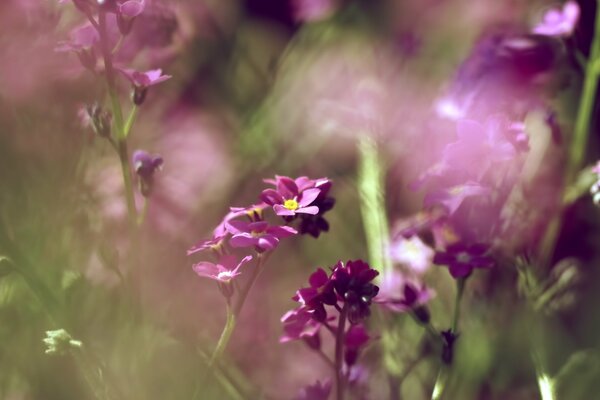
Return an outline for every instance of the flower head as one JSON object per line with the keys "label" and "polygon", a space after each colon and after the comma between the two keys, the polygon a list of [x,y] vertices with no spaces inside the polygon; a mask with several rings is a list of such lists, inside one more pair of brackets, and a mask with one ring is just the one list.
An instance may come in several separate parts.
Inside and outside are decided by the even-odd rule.
{"label": "flower head", "polygon": [[134,169],[139,179],[139,183],[140,191],[144,197],[148,197],[152,191],[155,172],[161,169],[164,162],[160,155],[153,155],[143,150],[137,150],[133,153],[132,160]]}
{"label": "flower head", "polygon": [[395,270],[384,275],[380,291],[377,297],[374,301],[390,311],[400,313],[413,311],[421,321],[426,322],[429,320],[429,314],[424,305],[433,297],[434,292],[421,283],[415,280],[407,279]]}
{"label": "flower head", "polygon": [[225,228],[232,236],[229,243],[233,247],[255,247],[257,251],[261,252],[274,249],[279,243],[280,239],[294,235],[298,232],[295,229],[287,226],[271,226],[266,221],[250,222],[232,220],[225,223]]}
{"label": "flower head", "polygon": [[231,281],[234,278],[241,274],[240,270],[242,266],[252,260],[252,256],[247,256],[238,262],[236,256],[232,255],[223,255],[217,263],[201,262],[194,264],[192,268],[199,276],[215,280],[220,282],[227,283]]}
{"label": "flower head", "polygon": [[262,192],[260,197],[263,202],[271,206],[277,215],[287,217],[294,217],[298,214],[308,214],[315,215],[319,212],[319,208],[313,204],[322,190],[314,186],[317,182],[306,177],[300,177],[295,180],[284,176],[276,176],[275,180],[264,180],[267,182],[275,185],[277,189],[267,189]]}
{"label": "flower head", "polygon": [[293,299],[301,303],[308,311],[316,321],[323,322],[327,319],[327,313],[325,309],[325,305],[333,305],[337,304],[337,298],[334,292],[334,287],[327,274],[322,268],[318,268],[309,278],[309,287],[299,289]]}
{"label": "flower head", "polygon": [[377,295],[379,288],[371,282],[379,273],[365,262],[361,260],[356,260],[345,263],[339,261],[334,268],[330,278],[339,299],[343,301],[348,311],[348,319],[354,325],[370,315],[369,307],[373,298]]}
{"label": "flower head", "polygon": [[163,74],[161,69],[149,70],[145,72],[141,72],[131,69],[117,68],[131,83],[134,89],[133,96],[133,100],[136,105],[140,105],[144,103],[148,88],[165,81],[171,78],[173,76]]}
{"label": "flower head", "polygon": [[468,245],[459,242],[448,246],[445,252],[437,252],[434,257],[433,263],[448,266],[450,274],[455,278],[464,278],[470,275],[475,268],[491,268],[494,264],[493,259],[487,255],[489,247],[482,244],[474,244]]}
{"label": "flower head", "polygon": [[543,19],[539,24],[534,27],[533,32],[537,34],[549,36],[570,36],[573,32],[579,19],[580,13],[580,9],[578,3],[575,1],[568,1],[563,5],[562,9],[551,9],[544,14]]}
{"label": "flower head", "polygon": [[411,271],[417,274],[423,274],[430,267],[434,253],[435,252],[416,235],[409,238],[407,238],[400,236],[393,240],[390,249],[390,256],[393,261],[398,263],[407,268]]}
{"label": "flower head", "polygon": [[95,70],[97,59],[95,46],[99,43],[100,38],[97,29],[89,23],[76,27],[69,33],[69,41],[61,42],[55,50],[58,52],[73,52],[77,55],[83,67],[90,70]]}
{"label": "flower head", "polygon": [[303,339],[307,343],[313,347],[318,349],[320,345],[319,331],[322,324],[313,318],[313,313],[306,307],[302,306],[295,309],[288,311],[281,319],[283,326],[284,333],[280,340],[281,343]]}

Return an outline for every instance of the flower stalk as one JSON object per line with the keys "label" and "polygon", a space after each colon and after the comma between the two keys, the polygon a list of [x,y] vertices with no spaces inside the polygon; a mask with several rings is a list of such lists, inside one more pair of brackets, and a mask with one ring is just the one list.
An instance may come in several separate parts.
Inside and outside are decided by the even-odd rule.
{"label": "flower stalk", "polygon": [[345,327],[347,316],[347,307],[348,306],[344,305],[340,313],[336,334],[335,355],[336,384],[336,400],[343,400],[345,387],[344,383],[344,375],[342,370],[343,364],[343,355],[345,335]]}

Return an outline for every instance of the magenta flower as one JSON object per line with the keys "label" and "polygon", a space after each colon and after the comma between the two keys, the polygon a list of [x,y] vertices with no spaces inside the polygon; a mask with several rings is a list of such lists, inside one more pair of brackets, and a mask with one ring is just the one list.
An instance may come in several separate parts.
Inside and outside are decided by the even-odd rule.
{"label": "magenta flower", "polygon": [[429,314],[424,306],[433,297],[434,292],[421,283],[416,282],[415,280],[407,279],[395,271],[385,275],[378,295],[374,301],[391,312],[402,313],[410,311],[414,311],[421,321],[427,322],[429,318]]}
{"label": "magenta flower", "polygon": [[154,155],[142,150],[137,150],[133,152],[132,160],[134,169],[139,179],[139,185],[140,191],[144,197],[148,197],[152,191],[154,183],[154,174],[162,168],[164,162],[162,157],[159,155]]}
{"label": "magenta flower", "polygon": [[173,76],[163,74],[161,69],[150,70],[145,72],[141,72],[131,69],[117,68],[132,84],[134,89],[133,96],[133,102],[138,106],[144,103],[148,88],[170,79]]}
{"label": "magenta flower", "polygon": [[358,358],[360,352],[368,343],[371,338],[367,332],[363,324],[356,324],[351,326],[345,334],[344,343],[345,349],[344,358],[346,365],[350,367],[355,364]]}
{"label": "magenta flower", "polygon": [[568,1],[563,5],[562,9],[551,9],[545,13],[542,21],[538,25],[534,27],[533,32],[537,34],[549,36],[570,36],[573,32],[579,19],[580,13],[580,9],[578,3],[574,1]]}
{"label": "magenta flower", "polygon": [[484,174],[491,165],[495,162],[501,162],[513,159],[516,153],[514,146],[506,138],[504,131],[505,128],[503,119],[494,117],[489,117],[484,125],[474,120],[463,120],[459,121],[457,127],[458,141],[447,145],[443,153],[443,163],[453,168],[457,168],[463,171],[472,171],[474,165],[477,165],[479,174]]}
{"label": "magenta flower", "polygon": [[370,305],[373,298],[378,294],[379,288],[371,282],[379,273],[365,262],[361,260],[349,261],[345,264],[339,260],[334,268],[330,278],[339,299],[344,302],[348,310],[348,319],[353,324],[358,323],[370,315]]}
{"label": "magenta flower", "polygon": [[329,224],[323,215],[334,207],[335,203],[335,199],[329,196],[329,192],[332,186],[332,182],[328,178],[323,178],[316,181],[314,187],[321,190],[319,194],[312,205],[318,207],[319,211],[316,215],[306,214],[300,214],[299,234],[309,234],[317,239],[321,232],[327,232],[329,229]]}
{"label": "magenta flower", "polygon": [[456,243],[447,247],[446,252],[437,252],[434,258],[433,262],[438,265],[444,265],[448,266],[450,274],[455,278],[465,278],[469,276],[475,268],[491,268],[494,264],[493,259],[487,255],[489,247],[482,244],[474,244],[468,245],[461,243]]}
{"label": "magenta flower", "polygon": [[91,70],[95,70],[97,59],[95,47],[99,41],[99,34],[95,27],[88,23],[75,28],[70,32],[68,41],[62,42],[59,45],[55,50],[59,52],[75,52],[84,68]]}
{"label": "magenta flower", "polygon": [[117,4],[117,24],[122,35],[126,35],[130,33],[132,28],[135,17],[139,16],[143,11],[145,7],[145,0],[130,0]]}
{"label": "magenta flower", "polygon": [[319,208],[315,205],[311,205],[317,198],[322,190],[314,186],[318,183],[306,177],[300,177],[295,180],[284,176],[276,176],[276,180],[265,180],[265,182],[274,184],[277,189],[266,189],[261,194],[261,200],[267,204],[273,206],[273,209],[277,215],[287,217],[294,217],[298,214],[308,214],[315,215],[319,212]]}
{"label": "magenta flower", "polygon": [[315,321],[324,322],[327,318],[327,313],[325,309],[325,305],[333,305],[337,304],[337,298],[332,283],[327,274],[322,268],[318,268],[309,278],[309,287],[299,289],[293,299],[304,305],[312,317]]}
{"label": "magenta flower", "polygon": [[200,262],[193,265],[193,269],[199,276],[215,280],[223,283],[227,283],[237,276],[241,274],[240,268],[247,263],[252,260],[252,256],[247,256],[238,262],[236,256],[232,255],[223,255],[216,264],[208,262]]}
{"label": "magenta flower", "polygon": [[271,226],[265,221],[252,222],[236,221],[227,221],[225,227],[232,236],[229,243],[233,247],[249,247],[254,246],[257,251],[261,252],[274,249],[278,244],[280,239],[297,234],[296,230],[287,226]]}
{"label": "magenta flower", "polygon": [[300,390],[299,394],[293,400],[327,400],[330,395],[332,387],[332,382],[328,379],[322,383],[318,380],[313,385],[308,385]]}
{"label": "magenta flower", "polygon": [[442,205],[446,210],[449,215],[454,214],[466,199],[472,197],[489,196],[492,192],[490,188],[483,186],[476,182],[470,181],[463,184],[456,185],[446,189],[435,190],[427,194],[424,200],[424,206],[428,208],[438,205]]}
{"label": "magenta flower", "polygon": [[280,343],[284,343],[297,340],[303,339],[312,347],[320,348],[320,342],[318,335],[322,324],[313,318],[313,313],[303,306],[302,306],[287,312],[287,313],[282,316],[281,321],[283,325],[284,335],[279,339]]}
{"label": "magenta flower", "polygon": [[227,235],[223,234],[224,235],[217,235],[213,236],[213,238],[206,240],[201,241],[196,244],[187,251],[187,256],[206,250],[212,250],[218,253],[220,253],[223,242]]}

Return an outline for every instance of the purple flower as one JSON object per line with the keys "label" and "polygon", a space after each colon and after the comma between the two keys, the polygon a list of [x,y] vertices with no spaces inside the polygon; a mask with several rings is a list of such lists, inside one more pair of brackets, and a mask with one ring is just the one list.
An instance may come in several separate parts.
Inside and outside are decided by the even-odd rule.
{"label": "purple flower", "polygon": [[369,307],[373,298],[377,295],[379,288],[370,282],[380,273],[361,260],[354,261],[349,261],[345,264],[339,260],[334,268],[330,279],[337,294],[339,299],[344,302],[348,312],[348,319],[354,325],[370,315]]}
{"label": "purple flower", "polygon": [[428,312],[424,306],[433,296],[434,292],[421,283],[412,280],[406,279],[398,272],[393,271],[384,276],[380,292],[374,301],[390,311],[400,313],[414,311],[421,321],[427,322],[429,318]]}
{"label": "purple flower", "polygon": [[367,345],[371,337],[368,334],[363,324],[356,324],[351,326],[345,334],[344,342],[345,350],[344,358],[347,366],[351,366],[355,364],[358,358],[359,354],[363,347]]}
{"label": "purple flower", "polygon": [[464,278],[470,275],[475,268],[491,268],[494,264],[493,259],[487,255],[489,247],[480,243],[468,245],[461,243],[457,243],[448,246],[445,252],[437,252],[433,261],[435,264],[448,266],[450,274],[455,278]]}
{"label": "purple flower", "polygon": [[160,155],[153,155],[143,150],[137,150],[133,153],[132,160],[134,169],[139,179],[139,188],[143,196],[148,197],[152,191],[155,172],[161,169],[164,162]]}
{"label": "purple flower", "polygon": [[431,265],[434,252],[431,247],[425,244],[417,235],[408,238],[399,236],[392,241],[390,249],[390,256],[393,261],[400,264],[416,274],[424,274]]}
{"label": "purple flower", "polygon": [[299,394],[293,400],[327,400],[331,392],[332,386],[332,382],[328,379],[322,383],[318,380],[313,385],[308,385],[300,390]]}
{"label": "purple flower", "polygon": [[59,45],[56,49],[57,52],[72,52],[76,53],[83,67],[90,70],[94,71],[97,63],[97,59],[95,47],[99,41],[99,35],[97,30],[89,23],[85,24],[75,28],[70,32],[68,41],[62,42]]}
{"label": "purple flower", "polygon": [[313,313],[306,307],[302,306],[289,311],[280,319],[283,324],[284,335],[280,339],[280,343],[284,343],[302,339],[313,348],[320,349],[320,344],[319,331],[322,324],[313,318]]}
{"label": "purple flower", "polygon": [[318,268],[309,278],[309,287],[299,289],[293,299],[303,304],[316,321],[323,322],[327,320],[327,313],[324,306],[337,304],[337,298],[334,292],[334,287],[327,274],[322,268]]}
{"label": "purple flower", "polygon": [[130,33],[133,26],[134,19],[138,16],[144,11],[145,5],[145,0],[130,0],[117,4],[117,23],[120,31],[124,36]]}
{"label": "purple flower", "polygon": [[296,230],[287,226],[271,226],[265,221],[252,222],[236,221],[229,221],[224,224],[227,231],[232,234],[230,241],[231,247],[249,247],[254,246],[257,251],[261,252],[274,249],[278,244],[280,239],[297,234]]}
{"label": "purple flower", "polygon": [[241,274],[240,268],[248,262],[252,260],[252,256],[247,256],[238,262],[236,256],[232,255],[223,255],[216,264],[208,262],[200,262],[193,265],[193,270],[200,276],[215,280],[223,283],[227,283],[237,276]]}
{"label": "purple flower", "polygon": [[196,244],[187,251],[187,256],[206,250],[212,250],[220,254],[224,239],[227,238],[225,234],[221,235],[217,235],[213,236],[213,238],[206,240],[201,241]]}
{"label": "purple flower", "polygon": [[537,34],[549,36],[570,36],[573,32],[577,24],[580,14],[580,9],[578,3],[574,1],[568,1],[563,5],[562,9],[551,9],[545,13],[542,21],[538,25],[534,27],[533,32]]}
{"label": "purple flower", "polygon": [[487,119],[485,126],[474,120],[463,120],[459,121],[457,127],[458,141],[447,145],[443,153],[443,159],[444,163],[452,167],[465,171],[473,171],[473,166],[477,164],[479,175],[483,175],[493,162],[501,162],[511,160],[516,154],[514,146],[506,139],[503,130],[505,127],[502,119],[493,117]]}
{"label": "purple flower", "polygon": [[456,185],[446,189],[441,189],[435,190],[427,194],[424,201],[424,205],[428,208],[436,205],[440,205],[444,206],[448,214],[452,216],[456,211],[467,198],[482,196],[489,196],[491,193],[491,189],[483,186],[476,182],[470,181],[463,184]]}
{"label": "purple flower", "polygon": [[316,181],[314,187],[320,189],[320,193],[319,194],[313,203],[314,206],[318,207],[319,211],[316,215],[308,214],[301,214],[300,219],[299,230],[300,234],[309,234],[317,239],[321,232],[327,232],[329,229],[329,224],[323,216],[323,214],[332,209],[335,204],[335,198],[328,196],[332,183],[329,179],[323,178]]}
{"label": "purple flower", "polygon": [[137,106],[143,104],[149,87],[165,81],[171,78],[173,76],[167,75],[163,75],[161,69],[150,70],[145,72],[141,72],[131,69],[117,68],[132,84],[134,88],[133,101]]}
{"label": "purple flower", "polygon": [[273,209],[277,215],[287,217],[294,217],[298,214],[308,214],[315,215],[319,212],[319,208],[314,205],[310,206],[318,197],[321,190],[315,186],[317,182],[305,177],[300,177],[295,180],[284,176],[276,176],[276,180],[265,180],[265,182],[274,184],[277,189],[266,189],[261,194],[261,200],[267,204],[273,206]]}

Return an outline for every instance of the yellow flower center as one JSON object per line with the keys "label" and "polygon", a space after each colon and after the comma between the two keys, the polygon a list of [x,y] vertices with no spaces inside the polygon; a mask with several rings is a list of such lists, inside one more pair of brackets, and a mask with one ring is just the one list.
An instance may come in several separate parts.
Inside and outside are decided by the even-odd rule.
{"label": "yellow flower center", "polygon": [[297,209],[298,209],[299,205],[297,201],[294,199],[286,199],[283,205],[286,209],[293,211]]}

